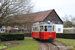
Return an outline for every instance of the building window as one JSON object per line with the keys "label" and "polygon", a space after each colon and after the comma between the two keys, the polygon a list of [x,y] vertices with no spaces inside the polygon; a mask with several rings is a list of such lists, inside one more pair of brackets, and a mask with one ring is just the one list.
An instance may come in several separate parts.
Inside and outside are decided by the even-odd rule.
{"label": "building window", "polygon": [[19,29],[18,26],[14,26],[14,29],[17,30]]}
{"label": "building window", "polygon": [[1,31],[4,31],[4,29],[1,29]]}
{"label": "building window", "polygon": [[62,29],[58,28],[58,32],[62,31],[60,30]]}

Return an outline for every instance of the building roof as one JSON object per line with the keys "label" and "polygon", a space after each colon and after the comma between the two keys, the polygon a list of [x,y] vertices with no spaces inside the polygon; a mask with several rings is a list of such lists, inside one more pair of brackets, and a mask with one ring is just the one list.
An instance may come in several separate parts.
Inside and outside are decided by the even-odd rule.
{"label": "building roof", "polygon": [[43,21],[53,10],[54,9],[51,10],[43,11],[35,13],[37,14],[34,20],[35,22],[39,21]]}
{"label": "building roof", "polygon": [[[42,21],[55,9],[51,9],[51,10],[42,11],[29,14],[24,14],[19,16],[15,18],[14,21],[17,22],[24,23],[28,21],[31,22],[37,22]],[[17,18],[17,20],[15,19]]]}

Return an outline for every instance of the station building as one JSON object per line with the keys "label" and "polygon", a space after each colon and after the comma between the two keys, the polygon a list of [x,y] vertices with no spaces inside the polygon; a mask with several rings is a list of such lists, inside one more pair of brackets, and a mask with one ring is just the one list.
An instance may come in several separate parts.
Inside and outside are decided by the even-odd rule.
{"label": "station building", "polygon": [[[63,25],[63,22],[57,13],[54,9],[51,9],[52,10],[40,11],[40,12],[30,13],[30,14],[22,14],[22,15],[20,15],[11,20],[9,23],[11,23],[12,24],[4,27],[4,30],[10,30],[9,32],[31,32],[31,28],[32,28],[33,23],[36,23],[36,22],[46,22],[49,21],[55,24],[60,24]],[[13,31],[10,31],[13,30]],[[17,30],[17,31],[14,30]],[[14,25],[13,24],[14,23]],[[64,29],[62,28],[62,29]],[[59,26],[58,26],[59,27]],[[3,28],[2,28],[3,29]],[[1,31],[0,31],[1,32]],[[6,31],[5,32],[6,32]],[[8,32],[8,31],[7,32]]]}

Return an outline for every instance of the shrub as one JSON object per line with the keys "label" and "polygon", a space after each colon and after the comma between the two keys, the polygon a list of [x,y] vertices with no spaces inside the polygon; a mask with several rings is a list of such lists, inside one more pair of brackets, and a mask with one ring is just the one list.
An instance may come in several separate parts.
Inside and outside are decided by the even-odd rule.
{"label": "shrub", "polygon": [[58,38],[62,38],[71,39],[75,39],[75,34],[69,33],[70,34],[61,33],[57,33],[56,36]]}
{"label": "shrub", "polygon": [[8,33],[4,34],[6,33],[2,34],[1,33],[0,39],[1,37],[1,41],[6,41],[17,40],[23,40],[24,38],[24,34],[20,34],[12,33],[13,34]]}
{"label": "shrub", "polygon": [[25,37],[31,37],[31,33],[24,33]]}

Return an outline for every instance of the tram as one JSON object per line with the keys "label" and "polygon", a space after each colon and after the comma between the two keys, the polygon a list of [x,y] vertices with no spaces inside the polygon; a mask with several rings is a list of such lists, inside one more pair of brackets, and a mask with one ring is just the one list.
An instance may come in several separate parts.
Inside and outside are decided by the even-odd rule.
{"label": "tram", "polygon": [[33,25],[32,28],[32,37],[36,39],[45,40],[52,40],[56,39],[56,30],[55,32],[56,29],[55,24],[51,24],[43,23],[45,24],[41,24]]}

